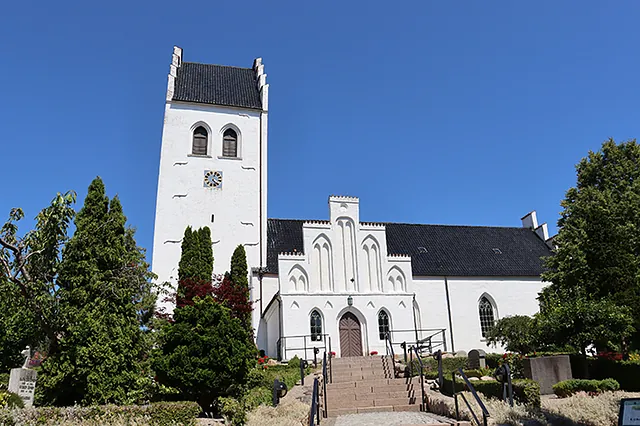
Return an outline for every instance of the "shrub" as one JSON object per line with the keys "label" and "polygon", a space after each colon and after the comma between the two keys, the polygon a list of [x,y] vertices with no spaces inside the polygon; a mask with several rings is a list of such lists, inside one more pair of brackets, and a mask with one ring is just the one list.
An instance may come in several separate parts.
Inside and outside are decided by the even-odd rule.
{"label": "shrub", "polygon": [[246,420],[246,409],[244,403],[233,398],[223,397],[218,400],[220,414],[225,418],[226,424],[229,424],[233,426],[241,426],[245,424]]}
{"label": "shrub", "polygon": [[567,380],[558,383],[553,386],[554,393],[558,396],[562,398],[568,397],[579,392],[586,392],[598,394],[607,391],[614,391],[619,390],[620,386],[618,382],[612,379],[598,380],[573,379]]}
{"label": "shrub", "polygon": [[301,360],[299,359],[297,355],[296,354],[293,358],[288,361],[287,366],[291,368],[295,368],[299,369]]}
{"label": "shrub", "polygon": [[24,408],[24,403],[21,397],[14,393],[6,391],[0,391],[0,408],[10,408],[8,409],[17,408]]}
{"label": "shrub", "polygon": [[6,390],[8,387],[9,382],[10,374],[2,373],[0,373],[0,389],[2,389]]}
{"label": "shrub", "polygon": [[148,405],[138,406],[121,406],[109,405],[84,407],[74,406],[58,408],[50,407],[42,407],[17,410],[0,410],[0,424],[4,425],[39,426],[50,426],[88,424],[93,425],[126,425],[155,426],[196,425],[196,416],[201,412],[198,404],[194,402],[161,402]]}
{"label": "shrub", "polygon": [[[468,357],[456,357],[452,358],[442,358],[443,372],[445,374],[449,373],[456,371],[460,368],[467,368],[468,361]],[[423,364],[427,370],[433,370],[437,371],[438,367],[438,361],[430,357],[428,358],[423,358]]]}
{"label": "shrub", "polygon": [[608,378],[612,378],[618,382],[621,390],[630,391],[640,391],[640,362],[628,361],[615,361],[602,358],[597,358],[588,360],[590,378],[602,380]]}
{"label": "shrub", "polygon": [[[540,407],[540,387],[538,383],[532,380],[526,379],[514,379],[512,383],[514,400],[524,405],[534,407]],[[487,397],[502,399],[503,395],[503,384],[497,381],[474,381],[472,384],[477,392],[481,393]],[[450,378],[445,377],[442,392],[446,395],[453,396],[453,384]],[[466,385],[461,378],[456,378],[456,392],[466,390]]]}

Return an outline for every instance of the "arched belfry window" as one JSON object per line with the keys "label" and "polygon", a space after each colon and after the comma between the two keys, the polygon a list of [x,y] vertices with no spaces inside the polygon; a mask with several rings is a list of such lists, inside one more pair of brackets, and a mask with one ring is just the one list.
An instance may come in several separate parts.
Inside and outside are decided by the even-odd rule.
{"label": "arched belfry window", "polygon": [[192,151],[192,155],[200,155],[202,156],[207,155],[208,139],[208,133],[206,129],[202,126],[198,126],[193,132]]}
{"label": "arched belfry window", "polygon": [[481,329],[482,337],[486,338],[493,327],[495,323],[494,307],[490,300],[486,296],[482,296],[479,302],[479,314]]}
{"label": "arched belfry window", "polygon": [[311,341],[322,341],[322,318],[320,314],[317,310],[312,310],[310,317],[310,323]]}
{"label": "arched belfry window", "polygon": [[380,340],[384,340],[386,335],[388,334],[390,330],[389,323],[389,316],[387,312],[383,310],[381,310],[378,315],[379,338]]}
{"label": "arched belfry window", "polygon": [[226,157],[234,157],[234,158],[238,156],[237,147],[238,149],[238,136],[235,130],[229,128],[224,131],[223,136],[223,156]]}

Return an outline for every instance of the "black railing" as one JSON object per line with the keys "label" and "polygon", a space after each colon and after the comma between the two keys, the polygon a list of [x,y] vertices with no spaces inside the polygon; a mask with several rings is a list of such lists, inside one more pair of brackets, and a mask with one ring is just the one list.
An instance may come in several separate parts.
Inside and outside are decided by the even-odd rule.
{"label": "black railing", "polygon": [[310,411],[309,418],[309,426],[312,426],[316,424],[320,424],[320,417],[319,394],[319,387],[318,378],[315,378],[313,385],[312,398]]}
{"label": "black railing", "polygon": [[[456,420],[460,420],[459,411],[458,395],[460,395],[468,408],[473,418],[478,426],[487,426],[490,415],[486,407],[480,398],[477,392],[468,378],[460,367],[457,372],[452,372],[452,377],[453,395],[455,400],[456,416]],[[482,412],[482,424],[465,396],[464,393],[456,391],[456,374],[460,375],[464,381],[468,389],[476,401]]]}
{"label": "black railing", "polygon": [[437,362],[438,374],[438,387],[440,390],[443,388],[444,380],[443,373],[442,352],[443,351],[439,350],[434,354],[434,358]]}
{"label": "black railing", "polygon": [[426,353],[431,354],[440,349],[447,352],[446,329],[408,329],[406,330],[389,330],[391,345],[404,349],[404,353],[406,354],[407,345],[412,345],[416,347],[418,351],[422,354]]}
{"label": "black railing", "polygon": [[[421,390],[421,397],[422,397],[421,401],[420,410],[423,411],[427,411],[427,402],[425,393],[424,380],[424,376],[423,372],[424,370],[424,366],[420,355],[416,347],[412,346],[410,349],[411,358],[413,358],[414,352],[419,366],[419,371]],[[410,368],[413,369],[413,359],[411,359]],[[413,377],[412,371],[410,377]]]}
{"label": "black railing", "polygon": [[327,401],[327,383],[328,379],[327,362],[327,353],[325,352],[323,356],[323,366],[322,370],[323,382],[323,415],[325,418],[328,416]]}
{"label": "black railing", "polygon": [[293,352],[301,352],[304,354],[299,358],[312,361],[315,347],[322,351],[327,351],[331,344],[330,341],[330,336],[327,334],[321,334],[319,335],[306,335],[284,336],[278,339],[276,343],[277,347],[277,356],[278,360],[283,361],[289,360],[289,355]]}
{"label": "black railing", "polygon": [[395,359],[395,355],[389,332],[385,333],[385,340],[386,352],[387,356],[389,356],[391,360],[391,366],[393,377],[394,378],[396,378]]}

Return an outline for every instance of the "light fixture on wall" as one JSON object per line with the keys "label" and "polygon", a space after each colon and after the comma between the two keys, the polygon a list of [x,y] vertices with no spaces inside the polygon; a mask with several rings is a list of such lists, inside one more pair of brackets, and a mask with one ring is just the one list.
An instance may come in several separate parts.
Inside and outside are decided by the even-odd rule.
{"label": "light fixture on wall", "polygon": [[352,306],[353,304],[353,298],[350,294],[347,299],[348,306]]}

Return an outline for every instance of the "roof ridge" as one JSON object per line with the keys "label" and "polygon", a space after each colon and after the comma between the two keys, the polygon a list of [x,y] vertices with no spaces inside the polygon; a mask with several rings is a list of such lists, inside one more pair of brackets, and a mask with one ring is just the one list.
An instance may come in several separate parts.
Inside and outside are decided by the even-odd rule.
{"label": "roof ridge", "polygon": [[[461,228],[476,228],[499,229],[517,229],[528,230],[528,228],[524,228],[519,226],[503,226],[481,225],[469,225],[447,224],[434,224],[418,223],[396,222],[388,222],[366,221],[360,221],[360,223],[368,224],[391,225],[399,225],[422,226],[454,227]],[[268,220],[283,221],[289,221],[306,222],[317,221],[326,222],[329,220],[311,219],[300,219],[278,218],[268,218]]]}
{"label": "roof ridge", "polygon": [[212,64],[196,62],[187,61],[183,61],[182,64],[190,64],[201,65],[214,66],[227,68],[231,68],[254,71],[253,70],[253,68],[249,67],[242,67],[229,65],[217,64]]}

